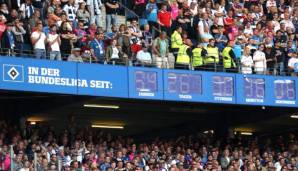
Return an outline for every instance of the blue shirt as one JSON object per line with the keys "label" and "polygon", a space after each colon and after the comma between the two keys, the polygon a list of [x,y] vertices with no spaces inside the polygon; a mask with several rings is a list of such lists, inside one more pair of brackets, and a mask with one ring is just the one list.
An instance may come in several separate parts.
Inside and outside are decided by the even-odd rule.
{"label": "blue shirt", "polygon": [[[156,4],[157,3],[148,3],[146,6],[147,15],[147,19],[148,21],[157,22],[157,18],[158,8]],[[151,11],[149,10],[152,9]]]}
{"label": "blue shirt", "polygon": [[14,37],[12,33],[13,32],[7,32],[7,34],[10,46],[10,49],[13,49],[15,46]]}
{"label": "blue shirt", "polygon": [[98,58],[96,59],[103,60],[104,56],[104,42],[101,40],[99,40],[95,39],[90,42],[90,48],[93,49],[94,53],[94,55]]}
{"label": "blue shirt", "polygon": [[242,54],[242,50],[241,45],[237,45],[235,44],[233,48],[234,53],[237,59],[240,59]]}

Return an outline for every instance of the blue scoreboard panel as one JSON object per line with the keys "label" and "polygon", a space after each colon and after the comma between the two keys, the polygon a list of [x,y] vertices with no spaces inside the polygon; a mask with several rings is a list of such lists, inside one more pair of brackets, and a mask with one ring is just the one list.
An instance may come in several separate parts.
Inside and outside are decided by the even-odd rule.
{"label": "blue scoreboard panel", "polygon": [[145,68],[133,67],[135,68],[130,67],[129,70],[129,97],[133,98],[154,99],[163,99],[163,95],[162,76],[162,70],[154,68]]}
{"label": "blue scoreboard panel", "polygon": [[203,97],[204,88],[202,82],[203,84],[203,76],[201,72],[188,71],[178,70],[164,70],[164,97],[166,100],[185,101],[199,101],[197,102],[204,101],[204,95]]}

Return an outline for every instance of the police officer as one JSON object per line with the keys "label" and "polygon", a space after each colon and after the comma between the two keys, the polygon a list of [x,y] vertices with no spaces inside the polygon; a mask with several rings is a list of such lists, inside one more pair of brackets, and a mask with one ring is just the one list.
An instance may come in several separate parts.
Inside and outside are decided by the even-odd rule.
{"label": "police officer", "polygon": [[182,31],[183,31],[181,26],[178,26],[171,36],[171,49],[175,58],[175,62],[177,59],[177,57],[180,46],[184,45],[183,44],[182,35],[181,37]]}
{"label": "police officer", "polygon": [[205,48],[203,48],[203,45],[199,43],[196,48],[195,47],[192,51],[192,66],[194,69],[195,70],[203,70],[204,68],[204,63],[203,59],[207,54],[207,52]]}
{"label": "police officer", "polygon": [[192,42],[188,39],[183,43],[185,44],[181,45],[178,51],[177,60],[176,58],[175,68],[178,69],[189,69],[190,65],[190,58],[192,54],[192,48],[191,50]]}
{"label": "police officer", "polygon": [[234,42],[231,40],[229,40],[227,45],[223,50],[222,54],[223,58],[223,62],[224,70],[227,72],[235,72],[236,70],[236,65],[235,61],[236,57],[235,53],[233,51],[232,47],[234,46]]}
{"label": "police officer", "polygon": [[214,71],[218,70],[219,60],[219,53],[218,49],[215,45],[215,41],[214,39],[210,39],[206,49],[207,51],[207,55],[204,60],[204,64],[207,70],[211,71],[216,70]]}

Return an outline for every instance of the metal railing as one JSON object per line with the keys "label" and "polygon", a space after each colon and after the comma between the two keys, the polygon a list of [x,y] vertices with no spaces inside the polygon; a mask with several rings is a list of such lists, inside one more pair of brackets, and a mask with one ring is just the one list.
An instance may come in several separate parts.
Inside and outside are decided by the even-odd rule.
{"label": "metal railing", "polygon": [[[196,67],[193,66],[192,59],[189,64],[182,65],[176,63],[174,55],[171,53],[169,53],[168,56],[163,57],[159,57],[153,54],[151,60],[147,61],[137,59],[135,54],[131,56],[125,54],[124,57],[117,59],[111,59],[109,60],[105,59],[99,62],[96,57],[90,56],[87,58],[82,58],[84,63],[102,64],[109,65],[135,66],[142,67],[153,67],[163,69],[175,69],[194,70],[199,71],[222,72],[228,72],[244,74],[250,74],[250,69],[252,74],[258,74],[275,75],[288,76],[293,75],[293,71],[285,67],[284,69],[278,67],[278,65],[272,68],[265,68],[259,67],[261,68],[253,67],[243,67],[240,62],[240,60],[236,60],[236,67],[227,69],[223,66],[222,62],[216,62],[209,64],[204,64],[200,66]],[[36,59],[33,51],[24,51],[24,53],[20,54],[16,51],[1,49],[5,51],[1,53],[0,52],[1,56],[6,56],[15,57]],[[62,57],[62,61],[67,61],[69,54],[63,54]],[[49,53],[45,53],[48,54],[43,58],[46,60],[50,60]]]}

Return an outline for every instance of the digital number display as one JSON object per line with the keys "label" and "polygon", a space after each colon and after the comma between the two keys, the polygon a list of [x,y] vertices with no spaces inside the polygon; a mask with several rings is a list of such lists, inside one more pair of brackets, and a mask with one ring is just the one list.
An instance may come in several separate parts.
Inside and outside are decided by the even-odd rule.
{"label": "digital number display", "polygon": [[262,78],[250,78],[246,77],[248,78],[244,78],[244,94],[246,98],[259,99],[264,99],[265,95],[265,80]]}
{"label": "digital number display", "polygon": [[141,92],[156,92],[157,90],[157,74],[156,72],[148,71],[135,71],[135,81],[136,91]]}
{"label": "digital number display", "polygon": [[233,77],[225,76],[213,76],[212,79],[213,94],[214,96],[229,97],[234,95],[234,82]]}
{"label": "digital number display", "polygon": [[279,100],[295,100],[296,97],[295,82],[294,80],[275,80],[274,83],[274,88],[275,98]]}
{"label": "digital number display", "polygon": [[189,94],[201,94],[202,92],[202,79],[201,75],[197,74],[190,74],[172,73],[168,73],[168,92],[170,93]]}

